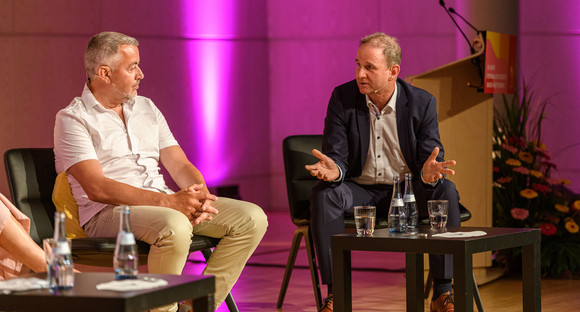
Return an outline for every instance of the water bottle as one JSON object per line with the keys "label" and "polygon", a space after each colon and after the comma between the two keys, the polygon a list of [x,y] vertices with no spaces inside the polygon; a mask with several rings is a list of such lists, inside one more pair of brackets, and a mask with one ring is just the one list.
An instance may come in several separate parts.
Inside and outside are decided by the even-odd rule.
{"label": "water bottle", "polygon": [[406,217],[403,199],[401,192],[400,185],[400,179],[398,176],[394,176],[393,181],[393,193],[388,216],[388,222],[389,232],[396,233],[404,233],[406,230]]}
{"label": "water bottle", "polygon": [[129,206],[123,205],[120,208],[120,229],[118,233],[117,238],[114,256],[114,267],[115,275],[117,280],[130,279],[136,279],[138,272],[138,254],[136,241],[130,227],[130,211]]}
{"label": "water bottle", "polygon": [[66,237],[65,216],[64,212],[60,212],[56,211],[54,216],[55,222],[54,234],[52,242],[48,242],[50,250],[47,261],[47,277],[50,291],[70,289],[74,286],[74,264],[72,258],[70,244]]}
{"label": "water bottle", "polygon": [[414,194],[412,184],[412,173],[405,173],[405,186],[404,201],[405,211],[407,218],[407,230],[414,230],[417,228],[418,218],[418,214],[417,205]]}

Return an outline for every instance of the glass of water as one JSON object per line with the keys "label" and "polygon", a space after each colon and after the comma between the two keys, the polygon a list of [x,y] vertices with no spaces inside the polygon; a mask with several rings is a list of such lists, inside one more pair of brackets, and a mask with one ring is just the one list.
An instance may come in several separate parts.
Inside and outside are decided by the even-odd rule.
{"label": "glass of water", "polygon": [[448,200],[428,200],[428,208],[429,218],[431,229],[439,230],[440,229],[445,229],[447,221],[448,215]]}
{"label": "glass of water", "polygon": [[357,233],[360,236],[371,236],[374,232],[376,217],[376,206],[355,206],[354,209],[355,221]]}

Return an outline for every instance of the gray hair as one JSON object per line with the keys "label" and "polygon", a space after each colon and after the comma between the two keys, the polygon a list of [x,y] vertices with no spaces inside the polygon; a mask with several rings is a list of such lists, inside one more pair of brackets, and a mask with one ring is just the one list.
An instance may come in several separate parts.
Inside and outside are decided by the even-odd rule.
{"label": "gray hair", "polygon": [[400,66],[401,60],[401,49],[396,38],[381,32],[377,32],[373,34],[368,35],[361,39],[359,47],[366,43],[370,44],[374,47],[381,48],[385,57],[388,66],[390,67],[396,64]]}
{"label": "gray hair", "polygon": [[117,60],[120,56],[119,51],[119,45],[128,45],[137,46],[139,45],[138,41],[134,38],[118,32],[102,32],[92,37],[88,43],[84,56],[85,68],[89,77],[94,76],[100,66],[105,65],[112,67],[117,64]]}

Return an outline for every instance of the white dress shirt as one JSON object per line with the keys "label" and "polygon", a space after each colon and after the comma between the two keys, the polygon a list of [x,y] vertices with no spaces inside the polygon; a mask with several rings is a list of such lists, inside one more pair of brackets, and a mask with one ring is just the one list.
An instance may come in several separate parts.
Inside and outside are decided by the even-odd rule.
{"label": "white dress shirt", "polygon": [[[159,157],[161,149],[178,144],[171,132],[163,115],[149,98],[137,96],[123,104],[124,123],[118,115],[112,110],[104,108],[95,98],[86,84],[81,97],[76,97],[68,106],[57,113],[54,134],[54,146],[56,170],[60,173],[69,169],[72,165],[85,160],[94,159],[99,161],[105,177],[140,188],[155,191],[171,193],[159,171]],[[79,221],[82,226],[108,204],[91,201],[78,182],[72,176],[67,174],[75,200],[79,206]]]}
{"label": "white dress shirt", "polygon": [[395,89],[393,94],[383,109],[379,111],[366,94],[366,102],[369,109],[370,119],[370,133],[369,148],[362,172],[361,176],[353,178],[355,182],[363,185],[384,184],[393,184],[393,177],[396,175],[404,178],[404,174],[410,171],[405,161],[399,144],[396,115],[396,100],[398,92],[396,84]]}

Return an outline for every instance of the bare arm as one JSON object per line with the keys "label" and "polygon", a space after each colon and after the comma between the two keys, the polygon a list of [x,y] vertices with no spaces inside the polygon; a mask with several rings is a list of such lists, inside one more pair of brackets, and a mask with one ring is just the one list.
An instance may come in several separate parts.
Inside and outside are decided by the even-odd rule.
{"label": "bare arm", "polygon": [[200,221],[211,218],[210,212],[216,214],[218,211],[210,205],[218,198],[210,193],[202,174],[188,159],[186,155],[180,146],[170,146],[160,150],[160,161],[167,170],[172,178],[181,189],[192,191],[192,188],[196,188],[198,192],[209,198],[201,199],[202,205],[198,211],[204,212],[202,214],[198,215],[196,220]]}
{"label": "bare arm", "polygon": [[[137,188],[127,184],[115,181],[104,176],[102,168],[97,160],[86,160],[75,164],[67,170],[79,183],[92,201],[116,205],[126,204],[131,205],[150,205],[171,208],[181,212],[195,223],[199,223],[197,217],[201,212],[203,202],[208,199],[212,201],[216,197],[208,193],[203,193],[194,187],[184,189],[174,194],[164,194],[152,191]],[[209,212],[214,213],[211,209],[205,208]]]}
{"label": "bare arm", "polygon": [[[47,268],[44,252],[32,239],[27,232],[11,213],[7,221],[6,220],[4,228],[0,233],[0,246],[9,253],[17,260],[21,262],[36,272],[45,272]],[[8,209],[5,207],[0,207],[0,209]]]}
{"label": "bare arm", "polygon": [[206,191],[207,191],[207,186],[205,186],[205,181],[201,173],[187,158],[180,146],[171,146],[160,150],[160,161],[167,170],[173,179],[177,184],[182,189],[194,184],[203,184]]}

